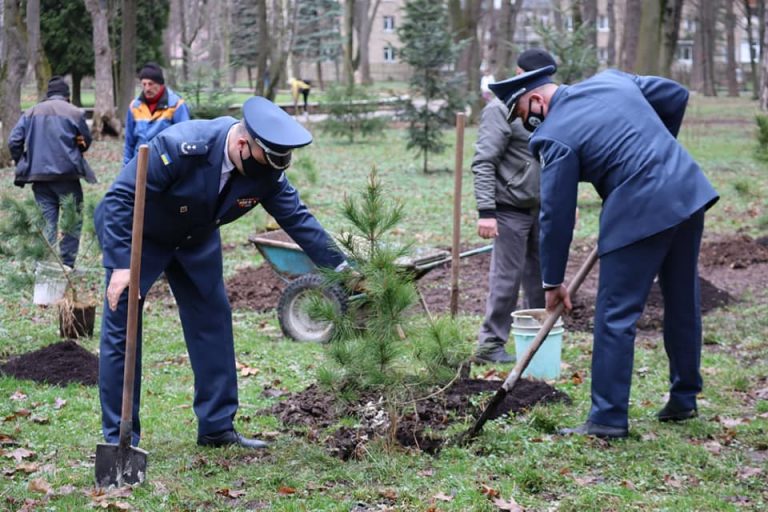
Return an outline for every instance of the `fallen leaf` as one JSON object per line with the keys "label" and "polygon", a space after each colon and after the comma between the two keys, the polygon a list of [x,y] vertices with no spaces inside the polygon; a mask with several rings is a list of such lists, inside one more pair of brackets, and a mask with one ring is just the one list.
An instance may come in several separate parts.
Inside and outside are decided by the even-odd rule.
{"label": "fallen leaf", "polygon": [[570,380],[575,385],[581,385],[584,381],[584,377],[582,372],[578,371],[573,373]]}
{"label": "fallen leaf", "polygon": [[41,478],[30,480],[28,487],[28,491],[46,494],[52,493],[52,488],[50,484],[45,480]]}
{"label": "fallen leaf", "polygon": [[584,477],[574,477],[574,481],[581,486],[589,486],[599,482],[603,481],[603,479],[598,477],[592,476],[588,476]]}
{"label": "fallen leaf", "polygon": [[291,487],[286,486],[282,486],[278,488],[278,493],[282,495],[292,495],[296,493],[296,489]]}
{"label": "fallen leaf", "polygon": [[65,496],[71,494],[76,490],[76,486],[69,484],[67,484],[62,486],[56,491],[57,496],[58,495]]}
{"label": "fallen leaf", "polygon": [[21,462],[16,465],[16,471],[21,471],[28,474],[38,471],[39,465],[35,463],[31,462]]}
{"label": "fallen leaf", "polygon": [[752,467],[747,467],[739,469],[738,476],[741,479],[747,479],[762,474],[763,472],[762,468]]}
{"label": "fallen leaf", "polygon": [[10,400],[15,401],[22,401],[27,399],[27,395],[22,392],[19,390],[15,391],[12,395],[11,393]]}
{"label": "fallen leaf", "polygon": [[284,395],[288,392],[270,387],[265,389],[264,389],[261,394],[265,397],[270,398],[276,398]]}
{"label": "fallen leaf", "polygon": [[653,432],[649,432],[641,435],[641,440],[646,441],[654,441],[658,439],[658,435]]}
{"label": "fallen leaf", "polygon": [[500,492],[496,490],[491,487],[484,484],[482,484],[481,487],[481,493],[485,495],[489,498],[495,498],[500,496]]}
{"label": "fallen leaf", "polygon": [[427,477],[432,477],[434,474],[434,470],[432,469],[424,469],[426,470],[422,470],[417,473],[418,476]]}
{"label": "fallen leaf", "polygon": [[708,441],[702,444],[702,445],[706,450],[715,455],[719,455],[722,450],[722,446],[719,442],[712,440],[714,441]]}
{"label": "fallen leaf", "polygon": [[440,501],[446,502],[450,502],[455,498],[451,495],[447,495],[441,492],[438,492],[437,494],[433,496],[433,499]]}
{"label": "fallen leaf", "polygon": [[16,441],[12,436],[0,433],[0,445],[13,445],[18,443]]}
{"label": "fallen leaf", "polygon": [[505,500],[498,498],[493,499],[493,503],[499,510],[504,511],[519,512],[523,512],[524,508],[517,503],[511,496],[509,500]]}
{"label": "fallen leaf", "polygon": [[105,502],[101,502],[99,506],[103,509],[109,510],[120,511],[129,511],[134,509],[129,503],[120,501],[114,502],[109,502],[103,501]]}
{"label": "fallen leaf", "polygon": [[247,493],[243,490],[236,490],[228,488],[217,489],[216,494],[226,497],[230,499],[237,499],[241,497]]}
{"label": "fallen leaf", "polygon": [[38,415],[32,415],[30,419],[33,422],[37,424],[49,424],[49,420],[47,417]]}
{"label": "fallen leaf", "polygon": [[720,424],[727,428],[734,428],[734,427],[749,423],[751,421],[747,418],[723,418],[717,417]]}
{"label": "fallen leaf", "polygon": [[58,410],[60,409],[67,404],[67,400],[57,397],[55,400],[54,409]]}
{"label": "fallen leaf", "polygon": [[754,391],[754,393],[755,397],[761,399],[768,400],[768,387],[764,388],[762,388]]}
{"label": "fallen leaf", "polygon": [[379,491],[379,495],[384,498],[391,501],[396,501],[398,498],[397,492],[391,489],[380,489]]}
{"label": "fallen leaf", "polygon": [[622,487],[632,490],[635,490],[636,488],[633,482],[632,482],[628,480],[623,480],[621,483]]}
{"label": "fallen leaf", "polygon": [[24,448],[18,448],[12,452],[8,452],[4,455],[9,458],[13,458],[17,463],[22,461],[22,459],[33,457],[36,453]]}
{"label": "fallen leaf", "polygon": [[679,489],[683,487],[684,483],[676,475],[670,475],[666,474],[663,479],[666,485],[672,488]]}

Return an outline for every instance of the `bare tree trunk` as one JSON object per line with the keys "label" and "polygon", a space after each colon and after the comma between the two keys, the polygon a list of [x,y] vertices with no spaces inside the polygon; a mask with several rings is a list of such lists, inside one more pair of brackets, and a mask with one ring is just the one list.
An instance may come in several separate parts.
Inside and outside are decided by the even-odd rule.
{"label": "bare tree trunk", "polygon": [[381,0],[359,0],[355,2],[356,10],[354,14],[354,23],[357,34],[358,45],[356,58],[354,59],[355,65],[355,69],[360,71],[361,84],[369,85],[373,82],[371,78],[370,69],[369,46],[372,29]]}
{"label": "bare tree trunk", "polygon": [[759,24],[759,36],[758,40],[759,44],[759,55],[762,56],[764,55],[764,50],[766,46],[766,27],[762,20],[764,20],[766,15],[766,4],[765,0],[757,0],[757,16],[760,21]]}
{"label": "bare tree trunk", "polygon": [[82,78],[84,78],[80,74],[73,72],[72,75],[72,98],[71,100],[74,105],[80,107],[82,106],[81,93]]}
{"label": "bare tree trunk", "polygon": [[316,62],[316,72],[318,83],[319,89],[324,91],[325,87],[323,78],[322,67],[322,63],[319,59]]}
{"label": "bare tree trunk", "polygon": [[182,57],[182,79],[187,82],[190,77],[190,66],[192,58],[192,47],[210,12],[207,5],[207,0],[179,0],[179,7],[181,35]]}
{"label": "bare tree trunk", "polygon": [[677,48],[678,38],[684,0],[665,0],[662,12],[662,34],[663,40],[661,48],[661,63],[660,74],[664,76],[671,76],[671,68],[674,61]]}
{"label": "bare tree trunk", "polygon": [[350,88],[354,86],[354,65],[353,61],[354,55],[354,46],[355,0],[346,0],[344,3],[343,31],[344,35],[344,71],[345,83]]}
{"label": "bare tree trunk", "polygon": [[[761,78],[760,109],[763,111],[768,111],[768,54],[765,52],[761,54],[762,67]],[[768,10],[763,9],[763,16],[761,19],[762,30],[763,34],[768,34],[768,30],[766,30],[768,23]],[[763,40],[763,47],[768,46],[768,41]]]}
{"label": "bare tree trunk", "polygon": [[468,42],[458,58],[457,71],[464,73],[467,78],[466,88],[468,92],[476,92],[480,79],[479,73],[480,57],[477,29],[481,15],[482,0],[448,0],[449,12],[455,40]]}
{"label": "bare tree trunk", "polygon": [[502,79],[511,75],[514,71],[516,66],[513,60],[513,45],[516,29],[516,23],[517,17],[524,0],[513,0],[508,2],[502,2],[502,5],[499,20],[499,27],[497,41],[497,68],[495,71],[495,78]]}
{"label": "bare tree trunk", "polygon": [[716,26],[717,0],[700,0],[697,11],[698,18],[694,44],[694,68],[695,88],[706,96],[716,96],[714,58],[716,39]]}
{"label": "bare tree trunk", "polygon": [[753,31],[752,16],[755,14],[750,5],[750,0],[743,0],[746,19],[748,43],[750,48],[750,67],[752,86],[752,100],[758,100],[759,98],[758,90],[760,85],[759,78],[759,74],[757,64],[757,58],[755,44],[754,29]]}
{"label": "bare tree trunk", "polygon": [[118,95],[117,114],[120,119],[124,118],[129,105],[133,98],[135,93],[136,57],[137,19],[136,8],[137,10],[136,0],[122,0],[121,19],[122,17],[120,49],[120,69],[118,81]]}
{"label": "bare tree trunk", "polygon": [[594,60],[595,64],[584,70],[590,76],[596,73],[598,64],[597,53],[597,0],[580,0],[582,23],[589,27],[589,33],[587,36],[586,41],[591,47],[591,52],[596,56]]}
{"label": "bare tree trunk", "polygon": [[640,26],[642,15],[642,0],[626,0],[625,14],[624,19],[625,23],[622,41],[621,61],[620,66],[626,71],[635,71],[640,35]]}
{"label": "bare tree trunk", "polygon": [[[259,49],[257,64],[257,79],[254,93],[259,96],[265,96],[267,87],[267,76],[269,73],[268,63],[269,55],[269,42],[270,30],[268,22],[267,24],[268,14],[266,0],[257,0],[257,13],[258,27]],[[249,67],[249,84],[252,83],[251,71]],[[270,84],[273,80],[269,80]]]}
{"label": "bare tree trunk", "polygon": [[725,0],[725,17],[726,39],[726,73],[728,88],[728,97],[739,97],[739,85],[737,71],[735,34],[736,26],[736,18],[734,10],[734,0]]}
{"label": "bare tree trunk", "polygon": [[614,67],[616,63],[616,25],[615,0],[607,0],[606,13],[609,26],[609,32],[607,46],[607,61],[606,63],[608,67]]}
{"label": "bare tree trunk", "polygon": [[12,166],[12,159],[6,142],[21,113],[20,105],[21,101],[21,87],[27,65],[27,35],[24,21],[23,0],[3,0],[2,49],[0,56],[0,120],[2,120],[2,128],[0,132],[0,167]]}
{"label": "bare tree trunk", "polygon": [[270,65],[269,70],[270,82],[265,95],[270,101],[275,98],[278,86],[282,82],[288,58],[292,50],[297,24],[297,15],[296,0],[273,0],[273,6],[271,22],[272,27],[276,29],[272,31],[270,50]]}
{"label": "bare tree trunk", "polygon": [[114,89],[112,71],[112,49],[110,45],[108,26],[109,13],[106,0],[85,0],[86,8],[91,15],[93,28],[93,41],[95,60],[95,100],[92,131],[94,137],[99,138],[103,135],[119,135],[121,131],[121,123],[115,112]]}
{"label": "bare tree trunk", "polygon": [[43,48],[40,33],[40,0],[27,0],[26,11],[26,16],[28,60],[28,68],[34,73],[36,84],[38,101],[42,100],[45,96],[47,91],[47,83],[51,75],[51,69]]}
{"label": "bare tree trunk", "polygon": [[659,1],[643,2],[640,26],[640,32],[643,36],[639,38],[638,47],[635,63],[634,71],[640,74],[649,75],[656,75],[659,71],[659,59],[661,39],[661,6]]}
{"label": "bare tree trunk", "polygon": [[213,88],[221,89],[222,66],[224,47],[227,38],[224,37],[222,17],[226,16],[226,7],[212,10],[208,19],[208,34],[209,60],[213,73],[212,80]]}

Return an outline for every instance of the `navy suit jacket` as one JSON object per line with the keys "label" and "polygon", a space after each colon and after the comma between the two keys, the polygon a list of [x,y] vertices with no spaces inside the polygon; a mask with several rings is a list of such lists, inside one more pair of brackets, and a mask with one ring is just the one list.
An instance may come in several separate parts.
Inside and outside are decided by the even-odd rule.
{"label": "navy suit jacket", "polygon": [[[216,281],[221,278],[221,247],[218,228],[241,217],[260,203],[318,266],[334,268],[344,261],[344,256],[335,248],[329,236],[303,203],[283,172],[264,167],[260,179],[247,178],[234,169],[230,178],[232,182],[226,195],[219,200],[219,186],[227,132],[238,121],[229,116],[212,120],[193,120],[173,125],[156,136],[150,143],[144,230],[143,278],[145,265],[162,270],[174,257],[203,288],[212,284],[206,276]],[[104,266],[109,269],[129,268],[132,223],[137,157],[125,165],[97,208],[95,215],[96,232],[102,245]],[[142,292],[150,285],[142,279]]]}
{"label": "navy suit jacket", "polygon": [[534,132],[529,143],[532,152],[542,163],[541,185],[540,242],[543,283],[555,285],[563,282],[574,225],[578,182],[591,182],[603,201],[600,222],[598,248],[600,256],[677,225],[703,207],[709,207],[717,201],[718,195],[691,156],[676,140],[688,100],[688,93],[680,84],[664,78],[632,75],[614,70],[608,70],[573,86],[560,86],[552,98],[545,121]]}

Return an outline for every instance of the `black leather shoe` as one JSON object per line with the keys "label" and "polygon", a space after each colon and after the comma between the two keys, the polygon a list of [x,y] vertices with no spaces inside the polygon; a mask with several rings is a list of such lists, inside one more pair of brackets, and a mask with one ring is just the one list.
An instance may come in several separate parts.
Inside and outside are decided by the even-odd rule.
{"label": "black leather shoe", "polygon": [[478,349],[475,355],[475,361],[481,364],[490,363],[513,363],[516,359],[508,353],[507,353],[503,345],[490,346],[488,347],[481,345]]}
{"label": "black leather shoe", "polygon": [[565,428],[558,431],[558,435],[589,435],[601,438],[610,439],[615,439],[626,438],[628,435],[628,429],[626,428],[596,424],[588,420],[583,424],[574,428]]}
{"label": "black leather shoe", "polygon": [[657,413],[657,417],[660,422],[679,422],[694,418],[698,416],[697,408],[691,409],[680,409],[671,402],[667,402],[663,408]]}
{"label": "black leather shoe", "polygon": [[268,443],[255,439],[250,439],[245,437],[233,430],[227,430],[220,432],[206,435],[198,436],[197,444],[200,446],[214,447],[235,446],[251,449],[265,449],[269,446]]}

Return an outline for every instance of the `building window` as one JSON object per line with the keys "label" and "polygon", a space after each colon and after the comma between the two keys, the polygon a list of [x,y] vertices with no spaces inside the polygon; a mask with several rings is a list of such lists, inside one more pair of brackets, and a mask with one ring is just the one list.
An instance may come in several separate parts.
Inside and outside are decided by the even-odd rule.
{"label": "building window", "polygon": [[682,61],[692,61],[692,53],[693,48],[692,44],[679,44],[677,52],[677,58]]}
{"label": "building window", "polygon": [[393,46],[389,45],[388,45],[384,47],[384,62],[392,63],[396,61],[396,50]]}
{"label": "building window", "polygon": [[574,21],[572,15],[565,16],[564,27],[569,31],[573,31],[574,27]]}
{"label": "building window", "polygon": [[608,17],[604,15],[600,15],[597,21],[597,25],[598,31],[608,31],[610,27],[609,26]]}
{"label": "building window", "polygon": [[607,62],[608,56],[607,48],[602,48],[602,47],[598,49],[598,56],[599,62],[603,63]]}
{"label": "building window", "polygon": [[393,32],[395,29],[395,20],[394,16],[383,16],[383,28],[385,32]]}

